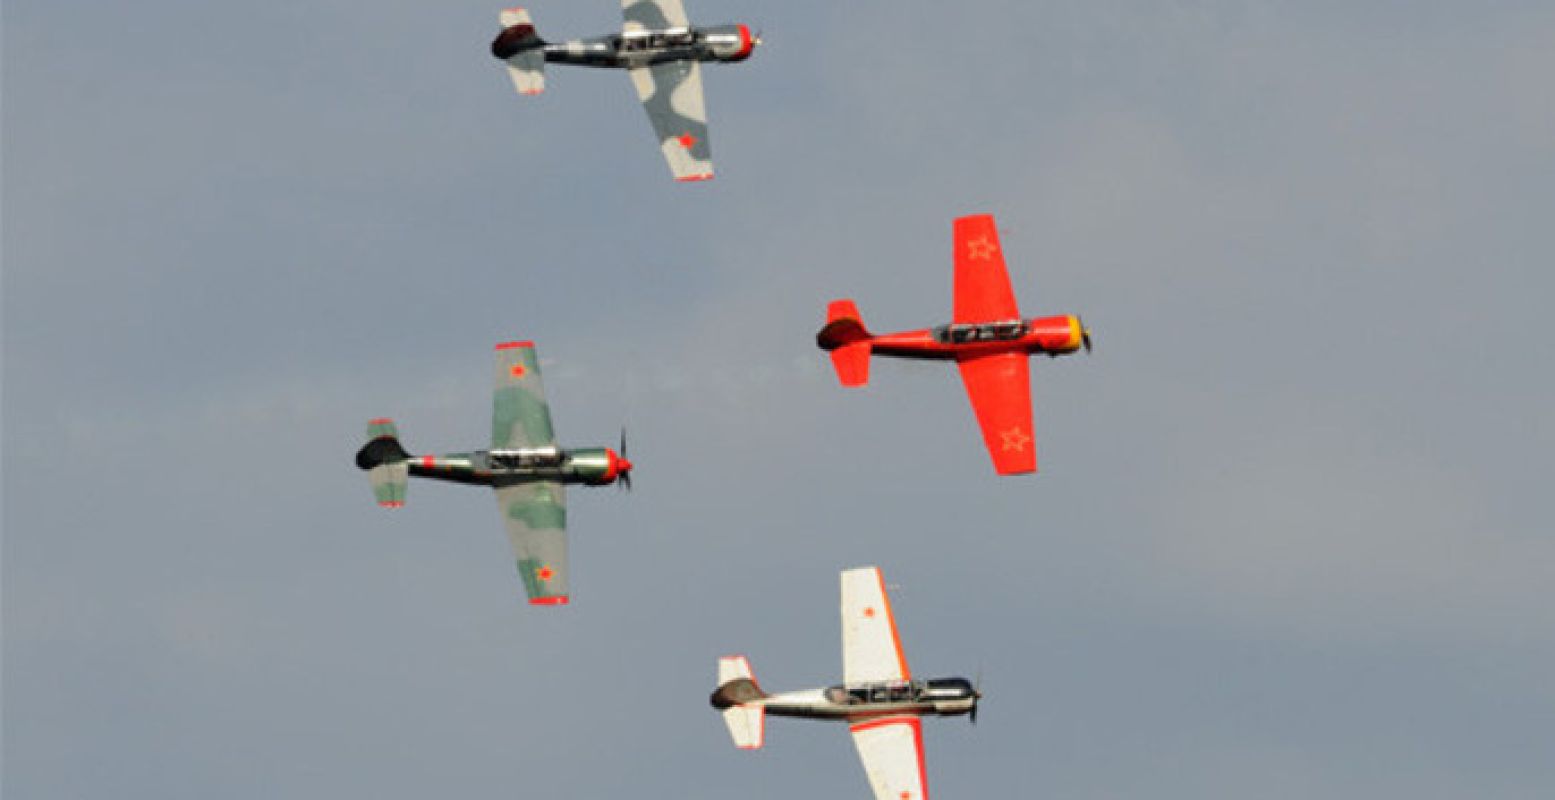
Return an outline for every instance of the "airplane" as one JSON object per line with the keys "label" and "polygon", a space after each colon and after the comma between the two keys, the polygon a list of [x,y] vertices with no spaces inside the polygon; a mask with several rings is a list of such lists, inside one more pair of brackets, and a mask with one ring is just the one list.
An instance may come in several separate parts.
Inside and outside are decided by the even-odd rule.
{"label": "airplane", "polygon": [[1020,317],[992,215],[973,215],[954,220],[954,305],[952,322],[938,327],[873,336],[864,325],[855,302],[849,298],[830,302],[826,324],[816,337],[819,348],[828,351],[841,383],[849,388],[867,385],[871,355],[909,359],[955,360],[998,475],[1008,475],[1037,472],[1030,391],[1028,355],[1045,354],[1054,357],[1092,348],[1091,335],[1078,316],[1068,315],[1026,319]]}
{"label": "airplane", "polygon": [[709,699],[713,707],[720,711],[736,747],[750,751],[763,747],[766,714],[846,722],[877,800],[927,800],[927,787],[921,725],[921,717],[967,715],[975,723],[981,692],[972,682],[960,677],[923,680],[912,678],[900,643],[881,572],[877,567],[862,567],[841,572],[841,607],[844,683],[826,688],[768,694],[758,687],[746,656],[722,656],[718,663],[718,686]]}
{"label": "airplane", "polygon": [[615,483],[629,490],[633,465],[626,455],[626,436],[623,428],[619,451],[604,447],[566,450],[558,447],[544,394],[539,365],[533,341],[514,341],[497,344],[491,449],[442,455],[410,455],[400,443],[394,421],[383,417],[369,421],[366,444],[355,454],[356,465],[366,472],[380,507],[403,508],[409,476],[490,487],[494,489],[530,605],[566,606],[570,600],[566,529],[565,488],[566,484],[607,485]]}
{"label": "airplane", "polygon": [[646,111],[675,180],[684,182],[710,180],[713,175],[700,65],[702,61],[728,63],[745,61],[762,42],[745,24],[692,27],[680,0],[622,0],[625,21],[623,33],[551,43],[540,38],[526,8],[508,8],[499,13],[503,29],[491,44],[492,55],[505,62],[515,88],[521,95],[535,95],[545,91],[544,66],[546,62],[627,70]]}

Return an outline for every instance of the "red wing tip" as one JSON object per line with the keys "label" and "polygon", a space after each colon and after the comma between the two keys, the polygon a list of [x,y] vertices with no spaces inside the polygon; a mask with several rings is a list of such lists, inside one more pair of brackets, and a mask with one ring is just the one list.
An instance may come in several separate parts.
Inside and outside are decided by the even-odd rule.
{"label": "red wing tip", "polygon": [[762,745],[758,744],[745,745],[741,744],[742,745],[736,745],[737,748],[743,750],[757,750],[761,749]]}
{"label": "red wing tip", "polygon": [[994,219],[993,215],[988,213],[980,213],[982,214],[965,215],[955,219],[955,224],[972,224],[986,220],[991,223]]}
{"label": "red wing tip", "polygon": [[528,96],[538,95],[542,94],[544,90],[538,89],[534,89],[530,90],[520,90],[520,94]]}
{"label": "red wing tip", "polygon": [[377,418],[369,421],[369,425],[374,425],[391,424],[393,419],[387,418]]}
{"label": "red wing tip", "polygon": [[546,605],[551,606],[568,605],[570,598],[566,595],[532,598],[529,599],[529,604],[534,605]]}
{"label": "red wing tip", "polygon": [[713,179],[714,174],[710,172],[701,174],[681,176],[676,177],[675,180],[679,182],[692,182],[707,181]]}
{"label": "red wing tip", "polygon": [[401,508],[406,504],[402,501],[381,501],[378,503],[381,507],[390,508]]}
{"label": "red wing tip", "polygon": [[1034,467],[1029,468],[1007,469],[1001,469],[997,470],[998,474],[1002,476],[1011,476],[1031,474],[1036,474],[1038,470]]}
{"label": "red wing tip", "polygon": [[500,343],[495,346],[495,350],[502,350],[520,348],[534,348],[534,342],[529,340],[523,341],[512,341]]}

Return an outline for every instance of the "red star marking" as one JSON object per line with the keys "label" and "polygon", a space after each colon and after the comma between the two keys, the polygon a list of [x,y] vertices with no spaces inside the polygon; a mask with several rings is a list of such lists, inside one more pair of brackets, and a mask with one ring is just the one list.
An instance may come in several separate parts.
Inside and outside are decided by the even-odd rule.
{"label": "red star marking", "polygon": [[527,372],[526,368],[521,364],[514,364],[509,371],[513,378],[523,378]]}
{"label": "red star marking", "polygon": [[1002,451],[1010,451],[1023,452],[1027,446],[1032,442],[1032,438],[1017,426],[1006,431],[1002,431],[998,434],[1002,437]]}
{"label": "red star marking", "polygon": [[549,582],[555,575],[554,571],[548,566],[541,566],[536,571],[536,577],[543,582]]}
{"label": "red star marking", "polygon": [[866,607],[863,612],[864,616],[867,618],[873,618],[875,615],[875,609],[872,607]]}
{"label": "red star marking", "polygon": [[900,794],[901,800],[909,800],[912,796],[912,792],[904,790]]}
{"label": "red star marking", "polygon": [[677,143],[685,149],[689,150],[697,143],[698,139],[688,132],[683,134],[676,139]]}

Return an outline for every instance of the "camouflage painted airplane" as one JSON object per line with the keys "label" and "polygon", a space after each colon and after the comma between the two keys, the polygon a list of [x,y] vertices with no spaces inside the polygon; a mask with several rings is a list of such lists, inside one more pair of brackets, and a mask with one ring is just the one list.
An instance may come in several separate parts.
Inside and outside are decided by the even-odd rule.
{"label": "camouflage painted airplane", "polygon": [[719,685],[709,700],[721,712],[736,747],[749,750],[763,747],[765,714],[846,722],[877,800],[927,800],[927,787],[920,717],[969,714],[974,723],[981,692],[966,678],[911,679],[879,568],[866,566],[841,573],[841,606],[844,683],[827,688],[771,694],[761,691],[744,656],[720,657],[718,669]]}
{"label": "camouflage painted airplane", "polygon": [[526,9],[512,7],[499,13],[503,29],[490,46],[495,57],[506,62],[508,72],[519,94],[534,95],[544,91],[544,63],[627,69],[647,113],[670,168],[677,181],[699,181],[713,178],[700,62],[738,62],[747,59],[762,41],[743,24],[708,27],[692,27],[680,0],[622,0],[625,23],[623,33],[551,44],[540,38]]}
{"label": "camouflage painted airplane", "polygon": [[955,360],[997,472],[1003,476],[1037,471],[1033,428],[1028,356],[1043,353],[1053,357],[1091,348],[1090,332],[1076,315],[1021,319],[997,234],[994,218],[990,214],[957,218],[954,223],[954,306],[952,323],[934,328],[873,336],[865,327],[853,299],[839,299],[829,305],[827,323],[817,335],[818,346],[829,352],[841,383],[852,388],[867,384],[871,354],[908,359]]}
{"label": "camouflage painted airplane", "polygon": [[619,481],[623,488],[630,488],[631,461],[627,459],[624,430],[618,452],[606,447],[566,450],[557,447],[533,342],[526,341],[497,344],[491,450],[414,457],[401,446],[394,423],[389,418],[371,420],[367,433],[369,440],[356,454],[356,465],[367,473],[379,505],[395,509],[404,505],[409,475],[494,488],[530,604],[563,606],[569,602],[569,575],[567,554],[565,484],[607,485]]}

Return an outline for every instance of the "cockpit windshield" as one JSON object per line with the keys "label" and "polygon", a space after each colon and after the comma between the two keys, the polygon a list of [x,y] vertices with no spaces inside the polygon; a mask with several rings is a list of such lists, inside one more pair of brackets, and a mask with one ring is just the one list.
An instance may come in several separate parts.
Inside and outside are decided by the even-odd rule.
{"label": "cockpit windshield", "polygon": [[696,32],[686,27],[661,31],[633,31],[622,35],[619,40],[619,49],[624,52],[642,52],[693,46],[698,41]]}
{"label": "cockpit windshield", "polygon": [[493,469],[531,469],[560,466],[564,459],[564,455],[560,449],[553,447],[543,448],[512,450],[493,450],[488,453],[489,463]]}
{"label": "cockpit windshield", "polygon": [[942,343],[957,344],[1013,340],[1023,337],[1028,331],[1027,323],[1018,320],[970,324],[953,324],[941,326],[933,329],[934,338]]}
{"label": "cockpit windshield", "polygon": [[920,680],[909,682],[896,682],[829,687],[826,691],[827,699],[834,703],[850,705],[899,703],[914,703],[926,689],[926,684]]}

